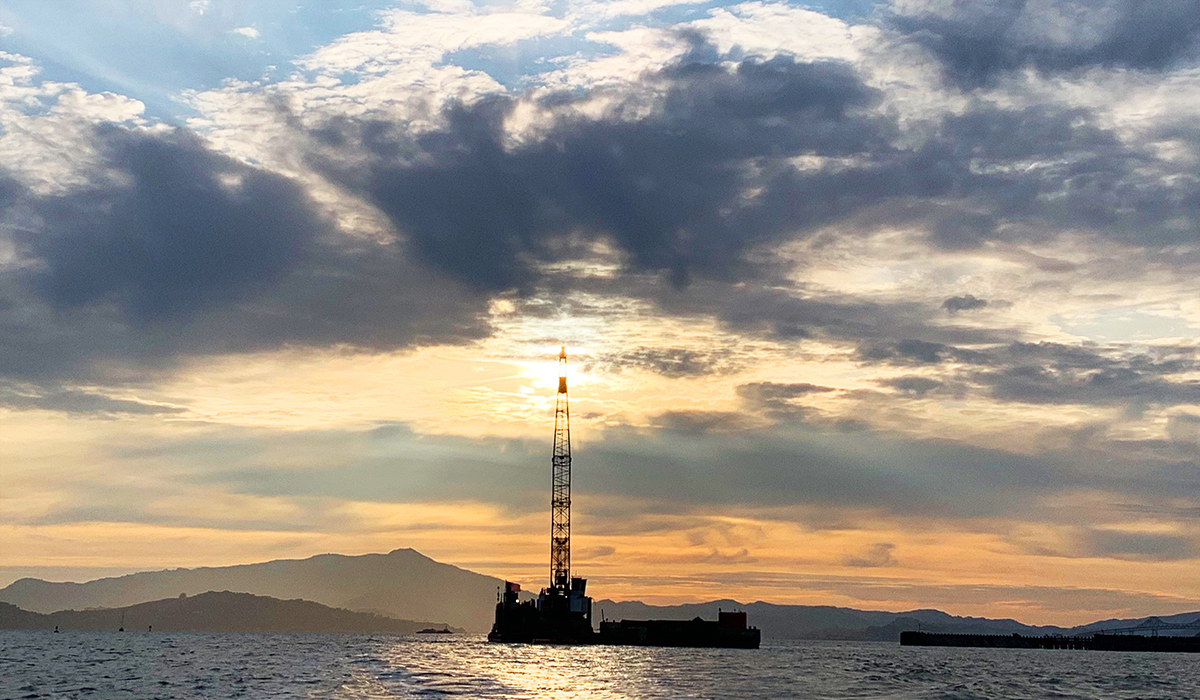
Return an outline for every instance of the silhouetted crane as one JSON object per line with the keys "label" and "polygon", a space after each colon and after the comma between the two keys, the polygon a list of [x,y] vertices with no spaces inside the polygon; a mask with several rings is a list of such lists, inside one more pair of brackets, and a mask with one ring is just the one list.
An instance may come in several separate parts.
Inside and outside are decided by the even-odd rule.
{"label": "silhouetted crane", "polygon": [[570,546],[571,466],[571,452],[567,384],[567,354],[563,345],[559,358],[559,379],[556,406],[555,429],[552,462],[552,521],[551,544],[551,586],[567,592],[571,585],[570,567],[571,563]]}

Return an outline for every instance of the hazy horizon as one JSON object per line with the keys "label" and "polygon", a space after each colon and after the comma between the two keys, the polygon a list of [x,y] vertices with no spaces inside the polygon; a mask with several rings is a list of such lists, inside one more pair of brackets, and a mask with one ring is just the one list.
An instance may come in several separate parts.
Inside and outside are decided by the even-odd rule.
{"label": "hazy horizon", "polygon": [[[162,602],[185,596],[199,596],[205,593],[245,591],[268,600],[300,600],[316,603],[336,609],[377,613],[408,621],[429,616],[425,611],[432,600],[423,594],[439,591],[435,597],[444,615],[446,606],[455,611],[455,624],[475,628],[476,633],[491,623],[489,604],[478,605],[485,595],[457,589],[456,585],[442,582],[421,594],[411,590],[409,595],[402,595],[408,608],[399,612],[393,609],[356,605],[339,600],[338,596],[354,595],[355,586],[384,586],[373,594],[377,606],[390,594],[384,593],[390,585],[396,595],[407,588],[402,581],[388,581],[386,577],[373,582],[363,579],[351,569],[339,568],[331,579],[312,578],[295,570],[285,575],[276,568],[276,585],[300,585],[289,590],[273,588],[270,575],[263,577],[253,575],[249,578],[223,579],[219,576],[197,587],[196,582],[173,578],[148,588],[142,582],[134,591],[106,586],[103,593],[79,596],[79,592],[66,592],[68,597],[56,600],[53,594],[47,597],[45,588],[24,589],[16,598],[1,601],[38,614],[47,615],[64,610],[68,611],[106,609],[119,609],[151,602]],[[784,608],[788,605],[768,600],[737,600],[728,596],[691,600],[679,600],[667,603],[652,603],[631,599],[613,599],[600,594],[595,599],[595,605],[613,604],[617,606],[616,616],[640,618],[660,614],[676,619],[684,619],[694,615],[686,607],[732,601],[742,605],[753,606],[763,604]],[[256,564],[267,564],[283,562],[304,562],[320,556],[334,555],[349,563],[363,555],[341,555],[337,553],[323,553],[302,559],[272,560],[268,562],[245,562],[231,565],[176,569],[152,569],[109,574],[101,578],[63,581],[33,577],[48,583],[88,583],[119,579],[124,575],[190,572],[213,569],[254,568]],[[829,630],[806,620],[798,622],[785,616],[777,620],[769,610],[767,615],[755,614],[754,620],[770,629],[770,635],[791,638],[823,638],[809,636]],[[937,609],[863,607],[827,606],[817,603],[816,607],[834,607],[838,609],[881,614],[921,612]],[[971,625],[973,620],[979,619],[1002,623],[1009,619],[1024,625],[1037,625],[1017,618],[977,618],[965,614],[957,624]],[[1158,616],[1169,617],[1180,612],[1194,613],[1198,610],[1168,612],[1158,611],[1136,611],[1128,617],[1134,619]],[[854,621],[859,627],[830,627],[849,633],[871,627],[872,619]],[[423,557],[419,551],[408,549],[399,549],[389,553],[366,553],[378,557],[410,551]],[[1009,630],[998,628],[981,632],[974,627],[971,633],[1009,634]],[[470,576],[474,572],[449,562],[434,562],[434,566],[444,563],[467,572],[457,576]],[[535,582],[521,582],[526,590],[531,592],[541,587]],[[0,576],[0,590],[19,579],[8,580]],[[423,575],[418,571],[405,574],[406,579],[418,579]],[[1109,618],[1097,618],[1084,621],[1083,626],[1097,623]],[[663,608],[663,612],[653,613],[641,607]],[[322,567],[313,569],[311,573],[334,571]],[[685,610],[668,612],[673,606],[684,606]],[[486,614],[475,620],[471,616],[482,612]],[[347,574],[357,580],[352,583],[346,579]],[[937,625],[937,618],[925,621]],[[837,624],[828,619],[824,625]]]}
{"label": "hazy horizon", "polygon": [[0,7],[0,584],[23,575],[77,576],[410,549],[482,574],[536,584],[549,578],[550,458],[559,347],[568,351],[573,445],[573,568],[595,597],[663,604],[727,598],[885,610],[925,608],[1047,625],[1200,610],[1200,0],[1032,2],[703,0],[339,0],[311,5],[231,0],[11,0]]}

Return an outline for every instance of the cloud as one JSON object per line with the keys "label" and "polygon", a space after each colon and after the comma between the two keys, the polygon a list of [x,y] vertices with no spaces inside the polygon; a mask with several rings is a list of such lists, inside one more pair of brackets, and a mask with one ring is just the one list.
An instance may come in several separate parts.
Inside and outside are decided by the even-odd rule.
{"label": "cloud", "polygon": [[110,416],[121,415],[166,415],[183,413],[187,409],[177,406],[146,402],[125,398],[115,398],[101,394],[70,388],[48,389],[36,387],[0,386],[0,406],[10,409],[21,410],[37,409],[63,412],[68,414]]}
{"label": "cloud", "polygon": [[669,378],[679,378],[737,371],[747,358],[738,358],[732,350],[716,350],[712,351],[679,347],[638,347],[593,360],[583,367],[583,371],[618,372],[628,369],[653,372]]}
{"label": "cloud", "polygon": [[974,379],[990,388],[994,397],[1002,400],[1032,403],[1123,404],[1161,405],[1200,404],[1200,382],[1190,380],[1166,381],[1151,373],[1127,367],[1113,367],[1090,372],[1065,369],[1050,369],[1035,365],[1020,365],[993,372],[979,373]]}
{"label": "cloud", "polygon": [[[777,179],[785,190],[794,185],[786,171],[753,176],[743,165],[749,159],[810,150],[841,154],[856,153],[878,142],[878,124],[856,113],[876,98],[849,67],[833,63],[799,63],[785,56],[767,61],[746,60],[731,71],[708,62],[685,61],[647,79],[663,85],[662,107],[652,116],[639,120],[559,118],[552,130],[536,140],[510,149],[502,127],[517,103],[498,97],[447,109],[444,128],[412,137],[387,124],[330,124],[324,132],[329,143],[356,143],[374,156],[370,169],[332,173],[345,185],[367,197],[405,233],[420,259],[483,290],[503,290],[531,284],[537,278],[533,261],[556,261],[569,234],[605,239],[622,252],[628,270],[666,273],[675,285],[685,285],[693,274],[727,278],[752,267],[744,256],[752,248],[825,215],[815,197],[789,198],[772,183]],[[743,193],[757,179],[769,192],[749,201]],[[577,98],[562,94],[542,103],[564,109]],[[811,213],[787,211],[793,205],[817,207]]]}
{"label": "cloud", "polygon": [[1021,401],[1029,403],[1125,404],[1156,405],[1193,404],[1200,400],[1200,384],[1186,377],[1196,366],[1195,354],[1185,349],[1175,350],[1168,347],[1159,350],[1157,355],[1141,353],[1109,355],[1086,347],[1074,347],[1053,343],[1022,343],[1018,342],[989,352],[985,363],[997,368],[968,373],[971,380],[990,389],[992,396],[1003,401]]}
{"label": "cloud", "polygon": [[1167,433],[1170,438],[1175,441],[1200,445],[1200,416],[1193,414],[1182,413],[1169,416],[1168,420]]}
{"label": "cloud", "polygon": [[237,301],[275,282],[296,263],[322,231],[321,218],[302,190],[285,178],[249,167],[213,153],[187,132],[178,131],[166,136],[150,136],[108,126],[95,133],[107,166],[123,174],[125,180],[63,195],[31,199],[29,204],[36,229],[17,234],[22,253],[42,263],[29,280],[57,309],[68,310],[100,302],[111,303],[136,323],[148,323],[160,317],[186,316],[206,306]]}
{"label": "cloud", "polygon": [[677,434],[696,435],[742,430],[753,423],[745,416],[734,412],[698,411],[669,411],[653,416],[652,423],[655,428]]}
{"label": "cloud", "polygon": [[[694,429],[669,415],[652,428],[613,427],[587,431],[578,497],[595,532],[652,526],[656,513],[677,516],[715,512],[729,518],[744,510],[818,527],[828,527],[832,517],[844,530],[859,522],[902,519],[927,530],[939,526],[1012,534],[1037,525],[1067,528],[1053,555],[1071,557],[1126,556],[1168,556],[1170,542],[1087,535],[1081,524],[1105,531],[1129,513],[1121,504],[1200,503],[1200,486],[1170,458],[1122,454],[1119,443],[1104,440],[1031,454],[872,431],[841,433],[796,423],[782,429],[728,416],[700,416],[713,420]],[[153,464],[166,483],[261,498],[369,502],[481,502],[520,514],[544,512],[545,474],[528,466],[546,454],[546,443],[539,439],[466,438],[418,433],[401,424],[372,430],[250,430],[211,426],[155,441],[152,447],[131,443],[105,452],[108,458],[135,470]],[[1062,507],[1080,494],[1090,495],[1084,507]],[[151,501],[130,493],[124,508]],[[1158,517],[1191,517],[1186,513],[1152,512]],[[662,528],[684,528],[682,519]],[[78,483],[67,490],[101,486]],[[1170,537],[1187,537],[1186,529]]]}
{"label": "cloud", "polygon": [[[545,402],[530,374],[545,348],[574,333],[588,358],[578,406],[580,533],[613,538],[590,553],[612,570],[684,543],[677,564],[729,568],[728,583],[899,602],[1041,607],[1163,604],[1152,594],[953,584],[954,572],[932,571],[944,585],[866,577],[864,568],[944,562],[947,532],[970,542],[980,580],[1014,581],[1013,557],[1056,557],[1064,578],[1108,558],[1164,568],[1192,559],[1197,490],[1195,300],[1200,194],[1196,101],[1194,3],[1092,3],[1075,17],[1067,4],[899,2],[861,25],[778,3],[681,7],[612,23],[606,14],[662,7],[658,0],[612,7],[473,6],[454,1],[378,14],[379,29],[336,39],[270,77],[185,95],[189,130],[166,127],[137,99],[36,78],[36,61],[0,55],[0,163],[0,409],[47,442],[20,446],[19,461],[41,464],[39,448],[60,453],[40,492],[10,499],[4,522],[76,525],[152,523],[261,538],[393,526],[396,511],[429,508],[379,539],[435,530],[477,540],[457,523],[423,517],[464,502],[536,523],[544,512]],[[1171,322],[1134,343],[1078,341],[1082,317],[1101,327],[1140,314]],[[852,566],[860,575],[805,583],[800,575],[745,570]],[[705,539],[731,521],[766,534]],[[236,40],[248,18],[216,27],[214,42]],[[335,360],[372,374],[322,375]],[[359,387],[372,380],[372,408],[363,412]],[[398,411],[414,425],[371,423]],[[288,423],[288,432],[225,425]],[[385,382],[414,378],[392,397]],[[538,436],[466,438],[454,432]],[[276,377],[265,389],[245,375]]]}
{"label": "cloud", "polygon": [[894,388],[904,395],[922,396],[942,390],[945,386],[944,382],[920,376],[906,376],[879,380],[880,384]]}
{"label": "cloud", "polygon": [[84,376],[106,364],[168,365],[180,357],[299,345],[399,348],[416,343],[459,342],[487,335],[486,300],[413,265],[394,244],[346,237],[297,182],[218,154],[187,130],[143,131],[103,125],[94,129],[94,144],[101,159],[88,185],[52,194],[38,194],[10,181],[0,188],[7,200],[13,244],[24,263],[0,284],[0,315],[7,330],[0,342],[0,374],[21,377]]}
{"label": "cloud", "polygon": [[804,383],[755,382],[737,386],[737,395],[754,410],[764,411],[777,417],[792,416],[802,416],[810,409],[793,401],[814,394],[833,392],[833,388]]}
{"label": "cloud", "polygon": [[985,300],[969,294],[959,296],[951,297],[943,301],[942,308],[951,313],[956,313],[960,311],[973,310],[986,307],[989,303]]}
{"label": "cloud", "polygon": [[1111,0],[1060,3],[1031,0],[984,0],[967,5],[939,0],[899,0],[893,3],[887,23],[933,52],[944,64],[946,78],[968,88],[988,83],[996,77],[1030,66],[1050,73],[1095,67],[1163,70],[1195,54],[1197,37],[1200,33],[1200,3],[1195,0],[1156,0],[1134,3]]}
{"label": "cloud", "polygon": [[[437,129],[412,135],[399,124],[369,120],[332,120],[312,133],[325,143],[323,171],[379,208],[403,232],[420,260],[483,291],[528,290],[542,281],[546,266],[577,258],[597,241],[614,248],[623,273],[661,273],[679,290],[699,280],[744,282],[767,277],[785,266],[770,248],[784,241],[800,241],[826,228],[904,227],[923,232],[930,244],[947,251],[969,251],[996,244],[1045,243],[1063,231],[1085,230],[1120,243],[1164,247],[1186,244],[1190,223],[1200,223],[1200,187],[1184,170],[1124,141],[1087,110],[1044,105],[1007,109],[980,100],[935,122],[936,130],[906,147],[898,147],[899,125],[875,110],[880,96],[851,65],[834,62],[801,63],[789,56],[742,60],[731,70],[701,41],[677,62],[642,78],[656,96],[648,112],[645,93],[607,96],[614,105],[598,118],[573,111],[596,94],[543,94],[536,100],[494,96],[446,108]],[[517,139],[506,129],[517,109],[540,111],[549,127]]]}
{"label": "cloud", "polygon": [[251,40],[256,40],[260,38],[261,34],[259,30],[252,26],[245,26],[232,29],[230,32]]}
{"label": "cloud", "polygon": [[1188,377],[1198,364],[1193,352],[1186,348],[1162,347],[1151,353],[1044,342],[996,344],[975,349],[966,349],[944,344],[907,339],[899,342],[868,343],[859,347],[854,357],[864,363],[884,362],[899,367],[924,367],[946,373],[941,376],[904,376],[878,380],[879,384],[897,389],[903,394],[923,396],[929,393],[951,393],[961,397],[971,384],[983,389],[994,399],[1034,404],[1161,405],[1193,404],[1200,400],[1200,385]]}
{"label": "cloud", "polygon": [[894,559],[892,554],[895,548],[894,543],[874,543],[863,553],[856,555],[847,555],[843,561],[845,565],[853,567],[866,568],[896,566],[898,562]]}
{"label": "cloud", "polygon": [[580,561],[592,561],[609,557],[616,553],[616,549],[611,546],[600,546],[596,547],[585,548],[577,551],[574,556]]}
{"label": "cloud", "polygon": [[[856,343],[861,361],[903,364],[980,363],[982,355],[967,346],[1007,343],[1021,336],[1017,330],[947,325],[933,320],[924,301],[869,300],[780,283],[790,263],[776,247],[818,236],[864,236],[875,227],[907,227],[936,247],[951,252],[1049,241],[1061,230],[1085,229],[1097,236],[1163,247],[1184,243],[1188,221],[1200,221],[1200,206],[1192,181],[1168,171],[1145,151],[1125,142],[1085,109],[1048,106],[1004,108],[982,99],[926,122],[928,133],[906,133],[893,116],[879,111],[883,93],[854,64],[824,60],[802,62],[791,56],[733,59],[691,34],[689,51],[674,62],[638,76],[636,86],[563,92],[541,88],[517,95],[478,96],[425,115],[421,129],[382,112],[286,115],[300,159],[372,207],[400,233],[395,255],[434,278],[448,278],[477,298],[515,292],[526,297],[567,289],[650,299],[661,314],[713,314],[731,331],[790,341],[817,337]],[[687,349],[668,358],[663,351],[619,361],[673,376],[718,369],[716,358]],[[580,265],[599,262],[613,270],[611,281],[579,277]],[[965,294],[942,303],[953,314],[987,301]],[[531,111],[539,115],[531,132],[512,131]]]}
{"label": "cloud", "polygon": [[887,362],[900,366],[936,364],[947,361],[955,361],[970,364],[982,364],[988,362],[988,356],[981,352],[952,346],[947,344],[911,338],[906,338],[892,342],[885,341],[861,345],[856,354],[857,359],[864,362]]}
{"label": "cloud", "polygon": [[1089,529],[1085,534],[1082,545],[1088,555],[1142,561],[1167,561],[1193,559],[1200,553],[1192,536],[1179,534],[1124,532],[1112,530]]}

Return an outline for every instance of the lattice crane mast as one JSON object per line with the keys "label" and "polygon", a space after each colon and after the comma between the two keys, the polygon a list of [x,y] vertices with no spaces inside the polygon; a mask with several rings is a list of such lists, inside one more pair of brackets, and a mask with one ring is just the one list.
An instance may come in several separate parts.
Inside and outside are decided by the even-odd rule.
{"label": "lattice crane mast", "polygon": [[564,591],[569,590],[571,585],[570,562],[571,452],[567,384],[567,356],[564,345],[559,356],[559,378],[556,405],[555,430],[552,463],[552,519],[551,542],[551,587]]}

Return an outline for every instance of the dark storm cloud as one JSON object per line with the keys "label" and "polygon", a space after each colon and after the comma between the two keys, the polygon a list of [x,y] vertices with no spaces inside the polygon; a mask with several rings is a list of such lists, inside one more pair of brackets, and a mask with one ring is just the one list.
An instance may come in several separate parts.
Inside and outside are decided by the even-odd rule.
{"label": "dark storm cloud", "polygon": [[949,361],[955,361],[968,364],[984,364],[990,361],[986,353],[945,344],[910,338],[906,338],[895,342],[878,342],[861,345],[856,352],[856,359],[862,362],[885,362],[899,366],[933,364]]}
{"label": "dark storm cloud", "polygon": [[934,53],[944,64],[946,78],[968,88],[986,84],[996,76],[1031,66],[1048,73],[1098,66],[1161,70],[1194,55],[1200,31],[1200,0],[1087,0],[1071,3],[1048,3],[1025,0],[979,0],[940,8],[931,5],[888,16],[887,23]]}
{"label": "dark storm cloud", "polygon": [[960,311],[974,310],[986,307],[989,302],[969,294],[947,298],[942,304],[942,308],[951,313],[956,313]]}
{"label": "dark storm cloud", "polygon": [[323,223],[301,188],[285,178],[243,165],[206,149],[196,138],[181,130],[164,136],[139,135],[118,127],[98,129],[95,141],[102,149],[106,165],[125,176],[120,181],[62,195],[40,198],[34,205],[35,230],[21,229],[17,239],[23,253],[43,263],[33,274],[32,284],[58,309],[73,309],[92,303],[112,304],[125,317],[140,325],[162,317],[185,316],[207,306],[234,302],[273,283],[294,266],[322,230]]}
{"label": "dark storm cloud", "polygon": [[924,396],[931,393],[939,393],[947,387],[944,382],[926,377],[918,376],[905,376],[878,381],[882,385],[891,387],[903,394],[915,396]]}
{"label": "dark storm cloud", "polygon": [[[695,279],[716,280],[721,286],[770,273],[773,262],[751,261],[747,252],[799,229],[835,219],[879,198],[880,183],[920,183],[923,178],[861,172],[799,175],[777,159],[799,153],[908,159],[887,147],[892,122],[869,113],[879,96],[845,63],[746,59],[733,70],[689,59],[645,78],[665,95],[661,110],[645,120],[562,118],[546,138],[512,149],[500,127],[516,101],[500,96],[446,110],[444,128],[414,136],[397,124],[336,119],[314,132],[321,167],[373,201],[406,235],[400,244],[357,243],[334,229],[295,182],[213,153],[184,130],[154,135],[115,128],[97,130],[94,141],[104,158],[96,184],[51,198],[20,193],[11,209],[31,222],[17,236],[22,254],[35,262],[18,284],[0,283],[0,300],[11,309],[12,333],[0,342],[0,373],[28,376],[84,372],[102,359],[166,364],[179,355],[236,352],[290,344],[390,348],[477,338],[490,332],[481,317],[490,294],[515,289],[528,293],[553,280],[542,264],[590,255],[573,237],[604,237],[621,251],[627,273],[661,274],[680,290]],[[768,321],[779,335],[802,336],[806,324],[845,326],[851,336],[890,314],[881,306],[860,321],[840,303],[799,305],[780,299],[772,303],[781,313]],[[617,359],[671,377],[733,368],[735,357],[655,350]],[[352,150],[373,154],[369,168],[345,170],[333,165]],[[761,199],[745,198],[746,187],[762,185]],[[739,310],[727,304],[735,326]]]}
{"label": "dark storm cloud", "polygon": [[[643,115],[644,96],[606,95],[619,105],[599,120],[572,116],[566,106],[596,94],[561,94],[543,100],[552,124],[541,137],[514,145],[502,125],[519,100],[499,95],[445,109],[440,127],[414,135],[402,124],[340,117],[296,138],[314,165],[374,203],[402,232],[400,243],[353,241],[325,219],[295,182],[217,155],[183,131],[154,135],[102,128],[95,136],[112,178],[62,196],[40,197],[16,190],[7,209],[30,223],[17,234],[20,251],[33,262],[19,280],[0,278],[0,319],[10,331],[0,341],[0,374],[28,376],[79,372],[103,359],[163,364],[183,354],[212,354],[296,345],[390,349],[424,343],[457,342],[487,336],[486,302],[495,293],[533,294],[590,289],[606,296],[648,298],[665,314],[714,316],[731,332],[780,340],[823,338],[855,344],[861,361],[899,364],[984,363],[976,347],[1013,342],[1018,332],[935,323],[928,303],[867,300],[804,289],[780,274],[792,262],[775,257],[771,245],[809,236],[833,223],[851,231],[904,225],[927,233],[930,244],[950,249],[1051,238],[1059,230],[1088,229],[1126,243],[1162,248],[1190,241],[1200,220],[1200,183],[1166,166],[1104,129],[1088,111],[1040,106],[1009,110],[978,101],[942,121],[918,144],[904,147],[894,116],[879,111],[879,97],[847,63],[750,58],[726,68],[710,48],[698,42],[688,57],[642,79],[662,97],[657,109]],[[631,351],[615,361],[673,377],[736,369],[737,357],[683,350]],[[551,263],[589,260],[599,239],[618,251],[620,270],[610,281],[585,280]],[[983,301],[967,295],[942,302],[946,311],[966,311]],[[815,156],[819,165],[798,170],[788,158]]]}
{"label": "dark storm cloud", "polygon": [[[582,241],[605,239],[621,253],[622,272],[605,293],[650,298],[666,313],[714,315],[734,331],[794,340],[820,336],[859,342],[861,360],[902,363],[982,362],[966,345],[1012,342],[1017,333],[929,324],[929,309],[918,303],[882,303],[806,293],[776,274],[787,265],[765,249],[773,242],[803,238],[833,223],[853,229],[904,226],[926,231],[930,244],[955,251],[995,243],[1046,242],[1063,230],[1088,229],[1128,244],[1151,247],[1176,246],[1194,237],[1188,222],[1200,225],[1200,183],[1100,126],[1088,110],[1040,105],[1011,110],[976,100],[963,112],[946,117],[927,139],[907,149],[893,145],[899,130],[892,117],[873,111],[877,98],[850,67],[836,62],[802,63],[790,58],[742,60],[733,72],[712,63],[716,55],[696,49],[683,60],[643,79],[666,94],[658,111],[626,119],[641,103],[594,120],[560,115],[541,139],[513,145],[501,127],[517,101],[502,96],[446,110],[443,128],[414,137],[392,124],[337,119],[318,131],[327,146],[313,159],[325,170],[374,201],[405,232],[416,257],[482,291],[599,288],[595,283],[548,271],[544,264],[591,255]],[[838,164],[798,170],[785,160],[797,154],[839,158]],[[952,313],[980,308],[987,301],[966,295],[946,300],[941,307]],[[345,151],[370,153],[370,167],[339,168]],[[555,110],[591,94],[545,98],[541,105]],[[662,275],[671,285],[646,284],[639,274]],[[691,371],[683,357],[676,369]]]}
{"label": "dark storm cloud", "polygon": [[[631,270],[662,272],[681,287],[694,275],[724,279],[744,277],[754,270],[743,256],[751,247],[851,208],[874,189],[865,173],[807,181],[774,161],[777,157],[807,152],[844,156],[887,149],[888,122],[865,111],[878,99],[851,67],[838,63],[802,63],[783,57],[742,61],[734,72],[710,63],[680,63],[646,79],[666,91],[661,110],[643,120],[562,118],[545,139],[508,149],[501,124],[516,102],[494,97],[474,106],[449,108],[444,129],[415,137],[375,124],[334,123],[325,128],[346,131],[327,143],[357,143],[377,157],[366,172],[333,171],[347,184],[364,193],[405,231],[420,258],[482,289],[501,290],[529,284],[536,277],[531,261],[558,259],[566,233],[603,236],[621,249]],[[770,190],[761,201],[745,200],[746,185],[766,179]],[[766,172],[751,174],[747,166],[757,160]]]}
{"label": "dark storm cloud", "polygon": [[410,262],[395,245],[352,239],[337,231],[295,182],[214,153],[189,132],[143,133],[113,127],[96,130],[95,142],[104,159],[90,186],[47,197],[19,189],[9,197],[8,217],[19,254],[31,263],[0,279],[0,375],[31,378],[96,373],[99,363],[135,362],[147,368],[169,364],[177,356],[226,353],[292,345],[337,346],[391,349],[415,343],[458,342],[486,335],[485,299]]}
{"label": "dark storm cloud", "polygon": [[[955,161],[985,172],[961,180],[958,188],[964,205],[984,208],[957,229],[934,229],[932,240],[943,248],[975,247],[987,240],[1047,240],[1055,229],[1091,228],[1100,234],[1130,245],[1154,247],[1178,245],[1194,240],[1196,226],[1200,224],[1200,185],[1186,168],[1160,161],[1150,150],[1121,140],[1116,133],[1097,125],[1096,116],[1087,110],[1043,105],[1010,110],[978,102],[965,112],[945,118],[941,138]],[[1037,167],[1022,166],[1036,161]]]}

